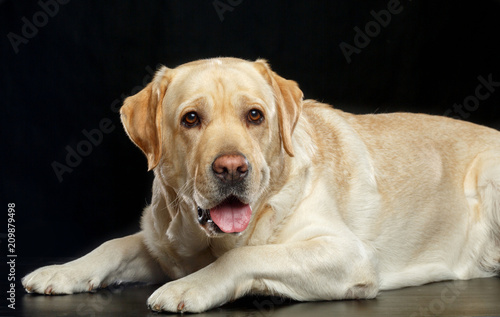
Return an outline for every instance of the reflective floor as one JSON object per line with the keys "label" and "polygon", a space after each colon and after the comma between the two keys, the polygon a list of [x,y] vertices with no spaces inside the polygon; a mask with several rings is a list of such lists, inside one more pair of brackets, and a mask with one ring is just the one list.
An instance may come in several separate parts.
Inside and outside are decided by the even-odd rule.
{"label": "reflective floor", "polygon": [[[361,300],[301,303],[269,297],[247,297],[200,315],[201,316],[323,316],[476,316],[500,316],[500,278],[477,279],[468,281],[453,281],[437,283],[391,291],[381,292],[375,300]],[[25,294],[21,288],[16,289],[16,310],[11,310],[2,305],[0,316],[106,316],[159,316],[146,308],[146,301],[149,296],[158,286],[154,285],[129,285],[125,287],[113,287],[101,290],[95,293],[90,293],[61,296],[49,296]]]}

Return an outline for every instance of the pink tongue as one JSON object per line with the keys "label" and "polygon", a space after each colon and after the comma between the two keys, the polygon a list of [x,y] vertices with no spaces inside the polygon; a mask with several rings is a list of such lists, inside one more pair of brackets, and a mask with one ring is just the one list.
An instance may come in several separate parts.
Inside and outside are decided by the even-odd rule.
{"label": "pink tongue", "polygon": [[212,219],[219,228],[224,232],[228,233],[241,232],[245,230],[248,225],[250,221],[252,211],[250,205],[242,203],[236,199],[227,199],[219,205],[211,209],[210,210],[210,215]]}

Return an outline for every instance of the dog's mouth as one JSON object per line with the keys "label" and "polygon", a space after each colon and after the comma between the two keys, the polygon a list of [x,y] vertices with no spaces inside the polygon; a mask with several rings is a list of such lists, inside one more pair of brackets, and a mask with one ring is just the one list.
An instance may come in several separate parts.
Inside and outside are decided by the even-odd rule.
{"label": "dog's mouth", "polygon": [[203,209],[198,206],[198,220],[201,226],[209,223],[214,224],[221,232],[228,233],[238,233],[244,231],[247,227],[250,221],[252,212],[250,205],[242,202],[236,197],[230,196],[218,205],[210,209]]}

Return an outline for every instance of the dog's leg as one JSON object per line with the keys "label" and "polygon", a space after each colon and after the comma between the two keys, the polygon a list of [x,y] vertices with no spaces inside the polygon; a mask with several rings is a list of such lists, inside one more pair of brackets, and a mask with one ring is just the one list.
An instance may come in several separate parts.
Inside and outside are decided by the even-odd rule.
{"label": "dog's leg", "polygon": [[148,300],[149,307],[155,311],[186,312],[201,312],[220,305],[249,293],[272,294],[285,296],[297,300],[326,300],[352,298],[374,298],[378,292],[378,280],[368,254],[362,244],[348,239],[324,237],[306,241],[277,245],[249,246],[233,249],[208,266],[186,277],[166,284],[153,293]]}
{"label": "dog's leg", "polygon": [[24,277],[22,283],[28,292],[44,294],[68,294],[91,291],[97,288],[115,283],[126,282],[157,282],[164,281],[165,277],[156,261],[152,258],[143,242],[143,232],[108,241],[86,255],[73,261],[60,265],[53,265],[40,268]]}

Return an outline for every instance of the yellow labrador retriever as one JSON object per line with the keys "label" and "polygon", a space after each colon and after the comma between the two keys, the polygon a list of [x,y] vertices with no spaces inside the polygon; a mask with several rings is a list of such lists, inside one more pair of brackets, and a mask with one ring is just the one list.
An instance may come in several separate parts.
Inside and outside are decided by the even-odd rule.
{"label": "yellow labrador retriever", "polygon": [[143,211],[141,233],[107,242],[83,257],[66,264],[43,267],[26,276],[22,282],[28,292],[47,294],[68,294],[88,291],[120,281],[161,282],[173,279],[154,292],[147,302],[153,311],[202,312],[247,294],[275,294],[302,301],[373,298],[379,291],[443,280],[488,277],[500,272],[500,132],[484,127],[443,117],[404,113],[369,115],[352,115],[311,100],[305,100],[297,84],[274,73],[263,59],[252,62],[230,58],[218,58],[189,63],[173,69],[162,67],[144,91],[126,99],[121,111],[123,124],[132,141],[146,154],[149,168],[155,174],[152,203]]}

